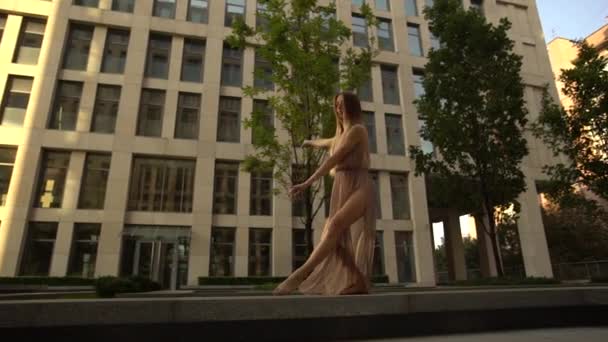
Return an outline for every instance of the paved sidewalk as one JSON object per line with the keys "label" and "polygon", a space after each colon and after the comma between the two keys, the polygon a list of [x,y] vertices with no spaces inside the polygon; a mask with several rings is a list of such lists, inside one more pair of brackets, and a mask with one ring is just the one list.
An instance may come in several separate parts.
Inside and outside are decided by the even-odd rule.
{"label": "paved sidewalk", "polygon": [[437,336],[401,338],[393,339],[369,340],[364,340],[364,342],[396,341],[411,342],[493,342],[571,342],[575,341],[596,342],[603,342],[608,341],[608,327],[600,328],[568,328],[546,329],[532,330],[510,331],[486,333]]}

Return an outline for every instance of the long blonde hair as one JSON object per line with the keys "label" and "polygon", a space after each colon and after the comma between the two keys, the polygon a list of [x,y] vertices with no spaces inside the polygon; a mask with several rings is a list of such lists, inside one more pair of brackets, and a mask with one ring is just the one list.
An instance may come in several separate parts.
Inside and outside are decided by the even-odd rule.
{"label": "long blonde hair", "polygon": [[347,120],[351,122],[360,122],[362,119],[362,113],[360,101],[357,95],[351,92],[340,92],[334,96],[334,111],[336,123],[336,130],[334,138],[334,141],[331,146],[330,153],[333,153],[334,148],[337,142],[344,132],[344,124],[343,119],[340,118],[336,109],[336,104],[340,95],[343,99],[344,115]]}

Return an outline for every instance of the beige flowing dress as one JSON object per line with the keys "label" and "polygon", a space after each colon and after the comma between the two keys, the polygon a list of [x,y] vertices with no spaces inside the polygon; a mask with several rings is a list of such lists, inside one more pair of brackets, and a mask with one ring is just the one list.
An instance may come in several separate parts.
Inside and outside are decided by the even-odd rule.
{"label": "beige flowing dress", "polygon": [[[357,189],[362,188],[370,193],[364,198],[367,201],[363,216],[359,217],[339,238],[336,248],[326,257],[300,285],[298,289],[301,293],[310,294],[337,295],[357,281],[356,271],[353,267],[353,262],[366,279],[366,285],[368,293],[371,286],[371,279],[375,238],[376,208],[376,196],[373,181],[369,173],[370,159],[368,144],[366,140],[361,142],[329,173],[334,175],[334,181],[331,195],[329,216],[321,234],[321,241],[325,238],[327,231],[327,224]],[[339,148],[342,141],[338,138],[330,150],[330,152]],[[345,137],[345,132],[339,137]]]}

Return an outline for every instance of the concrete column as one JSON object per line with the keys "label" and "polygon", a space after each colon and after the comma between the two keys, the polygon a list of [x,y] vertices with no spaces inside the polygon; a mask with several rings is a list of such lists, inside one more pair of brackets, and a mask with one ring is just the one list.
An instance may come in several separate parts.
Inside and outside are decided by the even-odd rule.
{"label": "concrete column", "polygon": [[50,276],[56,276],[58,277],[65,276],[67,273],[69,258],[72,240],[73,232],[74,222],[65,221],[61,221],[58,226],[58,229],[54,246],[50,269]]}
{"label": "concrete column", "polygon": [[424,286],[434,286],[436,282],[435,279],[435,271],[433,263],[433,244],[430,233],[431,229],[431,225],[429,221],[426,194],[424,178],[409,175],[410,186],[409,187],[409,197],[418,199],[415,201],[411,201],[411,218],[413,225],[414,234],[413,236],[415,257],[416,269],[416,279],[417,285]]}
{"label": "concrete column", "polygon": [[451,280],[466,280],[467,276],[464,252],[464,246],[462,238],[458,212],[454,210],[450,210],[448,214],[447,218],[444,222],[444,232],[446,248],[446,252],[448,261],[448,271]]}
{"label": "concrete column", "polygon": [[[484,216],[481,223],[478,218],[475,218],[476,228],[479,250],[480,265],[480,269],[482,277],[493,277],[497,276],[497,272],[495,260],[490,237],[486,232],[486,229],[489,229],[489,223],[487,217]],[[482,227],[486,227],[485,229]]]}
{"label": "concrete column", "polygon": [[395,234],[394,230],[390,229],[385,229],[383,232],[383,239],[384,263],[385,273],[389,279],[389,283],[394,283],[398,282],[398,275],[396,255],[395,240]]}
{"label": "concrete column", "polygon": [[199,157],[196,162],[195,181],[197,186],[194,190],[193,201],[193,222],[191,234],[189,263],[188,274],[188,285],[194,285],[198,284],[198,277],[209,276],[210,249],[212,218],[213,193],[214,173],[214,158],[209,158]]}
{"label": "concrete column", "polygon": [[247,226],[241,226],[237,227],[235,235],[235,255],[234,276],[239,277],[244,277],[248,276],[248,230],[249,230]]}
{"label": "concrete column", "polygon": [[99,240],[95,272],[95,276],[115,275],[119,275],[119,264],[122,241],[122,233],[124,226],[125,213],[127,208],[130,169],[132,164],[132,156],[130,152],[114,151],[112,155],[104,205],[104,217],[102,223]]}
{"label": "concrete column", "polygon": [[527,276],[540,277],[553,277],[551,262],[540,209],[538,196],[535,183],[533,179],[526,177],[527,191],[520,195],[519,200],[521,204],[521,211],[518,223],[518,229],[525,269]]}

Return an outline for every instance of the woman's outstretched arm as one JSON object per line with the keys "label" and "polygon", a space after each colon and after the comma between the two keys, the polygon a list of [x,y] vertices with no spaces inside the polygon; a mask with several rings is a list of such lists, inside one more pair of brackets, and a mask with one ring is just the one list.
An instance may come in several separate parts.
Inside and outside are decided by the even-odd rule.
{"label": "woman's outstretched arm", "polygon": [[300,193],[306,188],[325,175],[334,167],[359,143],[365,142],[367,138],[367,133],[365,129],[362,125],[357,125],[350,129],[346,134],[344,143],[341,144],[341,147],[334,151],[332,155],[324,161],[320,167],[303,183],[293,186],[290,190],[290,195],[294,196]]}
{"label": "woman's outstretched arm", "polygon": [[329,148],[333,142],[335,138],[326,138],[326,139],[306,140],[304,142],[302,146],[304,147],[311,146],[309,147],[320,148]]}

